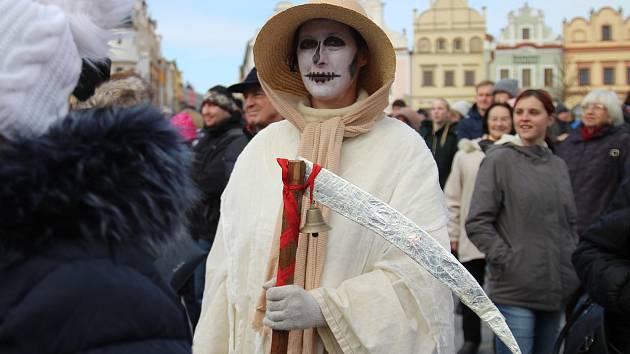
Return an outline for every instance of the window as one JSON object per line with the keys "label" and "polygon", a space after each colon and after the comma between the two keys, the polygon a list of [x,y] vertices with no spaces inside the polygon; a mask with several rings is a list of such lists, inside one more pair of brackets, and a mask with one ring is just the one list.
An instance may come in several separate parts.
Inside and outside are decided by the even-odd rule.
{"label": "window", "polygon": [[507,69],[501,69],[500,72],[500,79],[505,79],[509,78],[509,70]]}
{"label": "window", "polygon": [[476,81],[475,76],[475,71],[473,70],[466,70],[464,74],[465,79],[464,86],[475,86]]}
{"label": "window", "polygon": [[626,84],[629,85],[630,85],[630,67],[627,67],[626,70]]}
{"label": "window", "polygon": [[423,70],[422,73],[422,86],[434,86],[433,79],[433,70]]}
{"label": "window", "polygon": [[436,45],[437,51],[442,51],[446,50],[446,40],[442,38],[441,38],[437,40]]}
{"label": "window", "polygon": [[451,87],[455,86],[454,79],[454,71],[450,70],[444,72],[444,86],[447,87]]}
{"label": "window", "polygon": [[611,41],[612,39],[612,35],[611,26],[609,25],[603,25],[602,28],[602,41]]}
{"label": "window", "polygon": [[603,69],[603,84],[606,85],[614,85],[615,83],[615,69],[611,67],[609,67]]}
{"label": "window", "polygon": [[545,68],[544,71],[544,86],[547,87],[553,87],[553,69],[549,68]]}
{"label": "window", "polygon": [[463,50],[463,42],[461,38],[456,38],[453,43],[453,47],[454,51],[459,51]]}
{"label": "window", "polygon": [[531,87],[531,69],[523,69],[522,72],[522,83],[523,87],[528,88],[526,87]]}
{"label": "window", "polygon": [[522,31],[522,39],[525,40],[529,40],[530,38],[530,29],[528,28],[523,28]]}
{"label": "window", "polygon": [[578,70],[578,82],[579,86],[586,86],[590,85],[590,69],[586,68],[583,68]]}

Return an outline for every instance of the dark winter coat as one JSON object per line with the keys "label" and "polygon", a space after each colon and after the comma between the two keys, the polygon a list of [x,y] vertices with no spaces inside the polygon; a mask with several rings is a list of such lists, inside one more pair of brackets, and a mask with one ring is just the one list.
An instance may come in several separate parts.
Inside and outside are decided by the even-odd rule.
{"label": "dark winter coat", "polygon": [[160,112],[146,106],[124,110],[98,110],[73,113],[39,138],[18,137],[0,148],[0,350],[2,354],[20,353],[149,353],[191,353],[191,338],[185,314],[173,292],[156,273],[153,263],[160,254],[160,249],[184,228],[185,211],[193,201],[195,188],[188,171],[190,156],[187,147]]}
{"label": "dark winter coat", "polygon": [[606,310],[607,327],[615,345],[626,352],[630,351],[630,180],[625,180],[606,212],[581,236],[579,245],[572,258],[575,268],[583,286],[595,301],[602,305]]}
{"label": "dark winter coat", "polygon": [[600,131],[590,140],[584,141],[580,129],[573,130],[567,139],[556,147],[556,154],[565,160],[568,167],[575,197],[578,216],[578,234],[582,234],[588,226],[595,222],[611,201],[619,186],[624,179],[630,177],[630,132],[624,127],[614,127],[610,126]]}
{"label": "dark winter coat", "polygon": [[471,140],[482,137],[484,135],[483,126],[483,118],[479,112],[476,102],[470,109],[466,117],[459,122],[457,128],[457,136],[459,140],[465,138]]}
{"label": "dark winter coat", "polygon": [[444,127],[433,133],[433,125],[431,121],[423,121],[420,131],[421,136],[424,138],[427,145],[431,151],[438,167],[440,188],[443,188],[450,173],[453,160],[458,148],[457,145],[458,141],[456,133],[457,124],[447,123]]}
{"label": "dark winter coat", "polygon": [[202,193],[202,197],[195,207],[191,210],[190,217],[191,234],[195,239],[213,240],[216,232],[220,214],[220,197],[227,184],[231,171],[225,159],[226,149],[233,141],[243,135],[240,123],[240,115],[234,115],[215,126],[203,129],[201,138],[193,148],[194,160],[192,172],[194,180]]}
{"label": "dark winter coat", "polygon": [[578,280],[571,263],[571,255],[577,245],[577,234],[575,230],[576,213],[566,164],[548,149],[539,146],[531,147],[516,146],[510,143],[491,147],[481,165],[478,173],[466,226],[468,237],[477,248],[485,254],[489,269],[488,293],[491,298],[496,303],[546,311],[560,311],[577,287]]}

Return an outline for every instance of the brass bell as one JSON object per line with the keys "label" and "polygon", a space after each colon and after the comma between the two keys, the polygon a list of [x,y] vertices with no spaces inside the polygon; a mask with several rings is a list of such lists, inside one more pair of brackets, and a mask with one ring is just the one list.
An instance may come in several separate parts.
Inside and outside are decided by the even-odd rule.
{"label": "brass bell", "polygon": [[304,226],[300,230],[301,233],[306,233],[311,234],[315,237],[317,237],[319,233],[328,231],[332,229],[324,220],[323,216],[320,209],[313,206],[307,210],[305,222]]}

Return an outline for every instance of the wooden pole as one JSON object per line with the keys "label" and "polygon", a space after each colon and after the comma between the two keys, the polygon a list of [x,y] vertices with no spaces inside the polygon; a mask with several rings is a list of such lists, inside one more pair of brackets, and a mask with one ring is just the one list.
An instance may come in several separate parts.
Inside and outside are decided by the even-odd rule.
{"label": "wooden pole", "polygon": [[[289,285],[293,284],[294,276],[294,270],[296,259],[296,253],[298,244],[299,226],[301,216],[302,202],[301,204],[304,191],[302,189],[291,191],[297,203],[297,208],[296,212],[298,216],[297,226],[298,230],[294,230],[294,234],[290,242],[283,245],[281,241],[278,265],[278,273],[289,268],[288,276],[284,278],[283,284],[277,284],[277,286]],[[288,161],[288,180],[284,184],[299,186],[304,185],[304,177],[306,166],[303,161]],[[286,354],[288,349],[289,331],[282,331],[274,330],[272,334],[271,354]],[[282,217],[282,236],[289,226],[286,207]]]}

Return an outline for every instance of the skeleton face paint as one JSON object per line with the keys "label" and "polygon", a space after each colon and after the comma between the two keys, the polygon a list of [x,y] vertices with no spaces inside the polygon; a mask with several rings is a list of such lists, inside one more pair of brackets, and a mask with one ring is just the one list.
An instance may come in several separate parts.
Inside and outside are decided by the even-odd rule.
{"label": "skeleton face paint", "polygon": [[313,98],[324,101],[335,99],[344,95],[354,83],[356,78],[357,64],[356,62],[358,47],[348,26],[335,21],[322,19],[314,19],[303,24],[298,36],[297,58],[302,79],[307,90]]}

